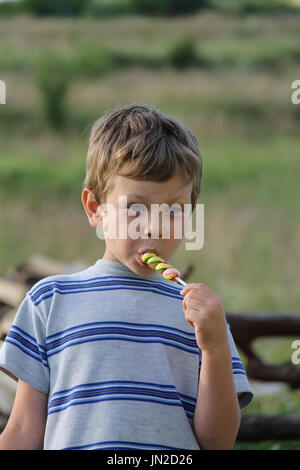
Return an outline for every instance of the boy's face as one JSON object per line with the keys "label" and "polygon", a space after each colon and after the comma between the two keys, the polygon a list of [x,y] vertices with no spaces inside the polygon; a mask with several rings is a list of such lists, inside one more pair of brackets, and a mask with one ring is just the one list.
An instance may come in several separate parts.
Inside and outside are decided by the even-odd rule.
{"label": "boy's face", "polygon": [[[141,274],[150,274],[154,272],[151,268],[141,262],[140,255],[144,252],[154,252],[167,261],[175,252],[183,239],[183,214],[184,204],[191,204],[192,183],[186,184],[178,172],[166,182],[143,181],[121,176],[115,176],[113,187],[108,193],[105,204],[99,205],[95,200],[91,191],[84,189],[82,195],[82,201],[91,225],[95,227],[103,224],[106,244],[106,248],[103,259],[121,262],[134,272]],[[166,219],[162,218],[162,213],[157,212],[157,207],[162,204],[167,204],[166,208],[171,208],[171,213],[166,209]],[[182,237],[178,238],[179,231],[176,236],[175,224],[182,226]],[[163,230],[163,226],[166,222],[168,227],[167,237]],[[182,211],[180,214],[180,206],[182,206]],[[158,216],[154,216],[155,211]]]}

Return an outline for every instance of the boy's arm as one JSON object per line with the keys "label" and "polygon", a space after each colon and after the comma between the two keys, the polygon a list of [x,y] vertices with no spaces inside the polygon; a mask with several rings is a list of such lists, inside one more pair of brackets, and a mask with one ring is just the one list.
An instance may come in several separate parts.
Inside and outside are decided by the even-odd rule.
{"label": "boy's arm", "polygon": [[201,448],[206,449],[231,449],[236,439],[240,423],[240,410],[233,376],[231,354],[227,331],[225,312],[221,298],[203,283],[193,283],[185,286],[180,293],[184,296],[183,303],[183,308],[187,322],[195,328],[196,341],[201,352],[201,365],[197,400],[193,420],[194,431]]}
{"label": "boy's arm", "polygon": [[38,450],[43,449],[43,444],[47,413],[47,406],[48,396],[45,394],[33,388],[19,379],[15,400],[11,414],[6,426],[3,432],[0,436],[0,450]]}
{"label": "boy's arm", "polygon": [[217,450],[231,449],[234,445],[240,424],[240,410],[232,372],[231,356],[229,344],[226,344],[221,347],[217,348],[213,351],[207,352],[203,351],[201,364],[198,393],[197,401],[193,419],[193,425],[196,436],[200,446],[204,449]]}

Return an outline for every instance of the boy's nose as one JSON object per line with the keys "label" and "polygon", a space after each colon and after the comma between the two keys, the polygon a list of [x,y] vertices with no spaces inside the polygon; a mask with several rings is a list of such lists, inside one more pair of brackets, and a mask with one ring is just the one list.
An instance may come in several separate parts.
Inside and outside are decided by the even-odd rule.
{"label": "boy's nose", "polygon": [[144,217],[142,221],[141,221],[143,234],[149,237],[154,238],[161,238],[163,233],[163,226],[164,222],[162,217],[161,214],[155,217],[155,216],[151,218],[151,216],[149,213],[148,217]]}

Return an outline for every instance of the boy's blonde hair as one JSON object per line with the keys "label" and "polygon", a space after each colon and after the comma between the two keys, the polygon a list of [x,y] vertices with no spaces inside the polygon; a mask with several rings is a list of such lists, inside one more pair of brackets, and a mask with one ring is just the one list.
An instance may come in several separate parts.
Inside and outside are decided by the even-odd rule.
{"label": "boy's blonde hair", "polygon": [[190,130],[173,118],[156,109],[145,104],[134,103],[116,109],[111,112],[107,112],[92,125],[86,164],[86,174],[83,186],[92,191],[96,200],[100,204],[104,203],[109,190],[112,189],[114,176],[119,175],[142,180],[161,182],[168,180],[177,170],[182,176],[187,184],[193,181],[193,187],[191,197],[191,204],[196,203],[200,190],[202,171],[202,161],[197,140]]}

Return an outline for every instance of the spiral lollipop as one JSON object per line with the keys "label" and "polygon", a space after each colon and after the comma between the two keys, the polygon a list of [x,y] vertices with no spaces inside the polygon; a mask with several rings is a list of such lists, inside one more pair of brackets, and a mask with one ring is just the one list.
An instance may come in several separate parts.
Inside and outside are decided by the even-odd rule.
{"label": "spiral lollipop", "polygon": [[164,278],[178,283],[184,286],[187,285],[180,277],[180,273],[177,269],[173,267],[163,259],[154,253],[145,253],[141,256],[141,260],[151,268],[161,273]]}

